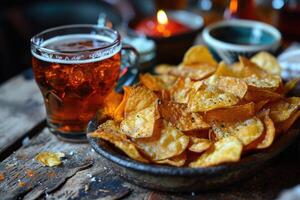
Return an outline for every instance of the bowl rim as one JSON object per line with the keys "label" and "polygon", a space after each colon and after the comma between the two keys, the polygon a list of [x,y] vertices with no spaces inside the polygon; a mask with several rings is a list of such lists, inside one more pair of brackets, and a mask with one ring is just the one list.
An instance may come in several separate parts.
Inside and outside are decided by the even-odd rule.
{"label": "bowl rim", "polygon": [[[244,51],[249,52],[249,51],[253,52],[261,50],[265,50],[277,48],[280,44],[281,40],[282,37],[280,32],[274,27],[268,24],[261,22],[252,20],[236,19],[232,19],[230,20],[224,20],[210,25],[206,27],[203,31],[202,36],[205,42],[213,47],[225,50]],[[212,30],[221,27],[225,27],[227,26],[237,26],[253,28],[254,27],[259,27],[259,28],[264,30],[271,34],[275,39],[272,43],[268,44],[248,45],[241,45],[224,42],[220,40],[213,37],[210,33]]]}
{"label": "bowl rim", "polygon": [[244,167],[248,167],[252,163],[260,164],[264,163],[273,158],[288,147],[299,135],[299,129],[292,128],[286,133],[277,139],[277,141],[270,147],[261,151],[255,152],[252,154],[245,157],[236,163],[222,164],[222,165],[206,167],[195,168],[187,167],[179,167],[163,165],[156,164],[150,163],[142,163],[128,157],[128,156],[120,154],[114,154],[105,150],[99,143],[99,139],[107,144],[110,143],[99,138],[94,138],[89,135],[95,130],[94,126],[98,126],[97,120],[94,118],[89,122],[87,130],[87,136],[88,140],[92,147],[95,151],[106,159],[116,164],[129,170],[133,170],[138,171],[145,173],[149,173],[155,175],[180,176],[192,176],[197,175],[225,173],[225,172],[237,170]]}

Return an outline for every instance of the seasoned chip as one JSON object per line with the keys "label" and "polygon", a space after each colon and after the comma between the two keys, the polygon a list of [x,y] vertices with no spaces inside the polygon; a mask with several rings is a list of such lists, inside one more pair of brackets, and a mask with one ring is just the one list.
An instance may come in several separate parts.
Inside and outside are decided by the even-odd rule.
{"label": "seasoned chip", "polygon": [[258,66],[267,72],[271,74],[280,75],[281,73],[281,68],[275,57],[267,52],[259,52],[251,58],[251,62],[255,63]]}
{"label": "seasoned chip", "polygon": [[123,98],[121,102],[115,110],[114,113],[114,117],[113,115],[114,120],[119,121],[123,120],[124,116],[125,104],[126,106],[127,101],[131,91],[131,88],[130,88],[126,86],[124,88],[123,86],[124,92]]}
{"label": "seasoned chip", "polygon": [[249,88],[244,98],[244,99],[248,101],[252,101],[256,103],[261,102],[259,101],[264,101],[266,100],[270,102],[276,101],[283,98],[283,96],[277,93],[267,90],[268,89]]}
{"label": "seasoned chip", "polygon": [[270,108],[270,116],[271,118],[275,123],[287,120],[290,116],[300,108],[300,97],[290,97],[292,98],[284,99],[283,99],[277,102],[272,103],[268,108]]}
{"label": "seasoned chip", "polygon": [[205,65],[200,65],[202,66],[180,66],[176,68],[172,68],[169,73],[170,74],[175,76],[182,77],[186,78],[187,77],[193,80],[198,81],[196,80],[201,80],[205,78],[214,73],[216,69],[213,67]]}
{"label": "seasoned chip", "polygon": [[282,122],[280,122],[275,124],[276,129],[276,133],[286,132],[287,130],[291,128],[294,123],[300,116],[300,111],[296,111],[298,112],[293,113],[288,119]]}
{"label": "seasoned chip", "polygon": [[153,91],[157,91],[162,90],[166,88],[165,84],[158,78],[157,77],[152,75],[148,73],[144,74],[143,74],[139,76],[140,81],[144,86]]}
{"label": "seasoned chip", "polygon": [[210,127],[211,126],[204,121],[203,122],[203,117],[198,113],[189,113],[186,105],[173,102],[169,102],[161,101],[161,102],[158,107],[161,115],[165,120],[169,122],[175,127],[182,131],[188,131],[206,129]]}
{"label": "seasoned chip", "polygon": [[112,133],[106,132],[96,131],[91,134],[92,137],[100,138],[109,142],[113,144],[131,158],[138,161],[146,163],[149,161],[143,157],[137,149],[134,143],[129,140],[125,138],[120,135],[117,135]]}
{"label": "seasoned chip", "polygon": [[258,77],[261,78],[261,77],[269,75],[268,73],[263,70],[254,63],[252,62],[248,59],[244,57],[240,56],[239,59],[240,63],[239,65],[235,65],[236,72],[240,73],[239,74],[239,77],[248,77],[253,75]]}
{"label": "seasoned chip", "polygon": [[194,137],[190,137],[191,146],[189,148],[190,151],[198,153],[201,153],[208,149],[212,144],[212,142],[211,141],[207,139]]}
{"label": "seasoned chip", "polygon": [[300,78],[295,78],[297,79],[293,79],[289,81],[284,85],[284,89],[283,93],[286,94],[287,94],[295,88],[297,84],[300,80]]}
{"label": "seasoned chip", "polygon": [[171,89],[170,91],[173,101],[179,103],[187,103],[188,101],[189,95],[188,95],[191,89],[188,87],[186,87],[186,84],[184,79],[183,78],[179,78]]}
{"label": "seasoned chip", "polygon": [[241,66],[239,73],[239,77],[243,78],[246,82],[248,85],[259,88],[275,89],[279,87],[281,84],[281,79],[279,75],[270,74],[246,58],[242,57],[239,57],[240,62],[242,67]]}
{"label": "seasoned chip", "polygon": [[231,107],[225,108],[217,109],[209,111],[206,114],[206,120],[209,122],[217,121],[228,122],[232,122],[242,120],[244,120],[253,116],[254,116],[255,112],[255,104],[252,102],[249,103],[241,105],[229,106]]}
{"label": "seasoned chip", "polygon": [[105,98],[103,107],[104,109],[104,113],[113,118],[116,110],[117,108],[120,104],[123,98],[123,95],[114,91],[113,91]]}
{"label": "seasoned chip", "polygon": [[159,113],[157,107],[157,102],[154,103],[148,107],[143,109],[143,110],[136,112],[132,112],[121,122],[120,127],[121,131],[127,135],[134,138],[140,138],[151,137],[153,134],[156,120],[159,119]]}
{"label": "seasoned chip", "polygon": [[187,157],[186,152],[181,153],[180,155],[174,156],[174,157],[162,160],[155,161],[155,163],[162,164],[166,164],[179,167],[184,165],[186,161]]}
{"label": "seasoned chip", "polygon": [[161,64],[155,67],[155,73],[160,74],[169,74],[170,72],[175,66],[170,65],[166,64]]}
{"label": "seasoned chip", "polygon": [[201,45],[197,45],[190,48],[189,49],[185,54],[184,56],[183,63],[185,66],[202,65],[200,66],[207,65],[213,67],[215,67],[217,64],[213,57],[205,46]]}
{"label": "seasoned chip", "polygon": [[190,94],[190,96],[188,104],[189,111],[194,112],[203,112],[219,108],[222,108],[231,106],[237,104],[239,100],[236,96],[231,93],[225,92],[213,86],[206,86],[208,87],[201,88],[197,91],[193,93]]}
{"label": "seasoned chip", "polygon": [[247,91],[248,87],[245,81],[241,79],[233,77],[219,76],[214,75],[209,78],[205,80],[205,84],[208,85],[212,85],[223,91],[231,93],[240,98],[243,98]]}
{"label": "seasoned chip", "polygon": [[279,76],[271,75],[265,76],[261,78],[255,75],[252,75],[245,78],[244,79],[244,80],[248,85],[259,88],[274,89],[278,88],[280,86],[281,82],[281,80]]}
{"label": "seasoned chip", "polygon": [[175,128],[171,126],[166,122],[164,122],[159,137],[154,139],[150,138],[140,139],[135,139],[135,141],[138,147],[148,156],[154,161],[167,159],[178,155],[182,153],[187,147],[189,142],[189,137],[184,135],[182,132]]}
{"label": "seasoned chip", "polygon": [[263,107],[270,101],[268,100],[260,100],[262,101],[257,101],[259,102],[255,103],[255,113],[256,113],[263,109]]}
{"label": "seasoned chip", "polygon": [[121,134],[120,127],[119,123],[113,120],[108,120],[98,126],[97,131],[104,132],[109,132],[115,134]]}
{"label": "seasoned chip", "polygon": [[164,74],[160,75],[157,75],[156,78],[160,80],[162,82],[163,82],[164,85],[166,89],[168,89],[172,88],[172,87],[175,83],[177,79],[177,77],[172,75]]}
{"label": "seasoned chip", "polygon": [[61,164],[61,158],[65,157],[65,154],[61,152],[49,152],[45,151],[47,152],[41,152],[35,156],[35,160],[39,162],[41,164],[45,166],[47,166],[51,167],[56,166]]}
{"label": "seasoned chip", "polygon": [[227,137],[234,136],[238,138],[243,144],[243,145],[247,145],[254,141],[258,138],[263,134],[264,128],[264,126],[260,119],[256,117],[254,117],[244,121],[233,123],[224,123],[216,122],[212,124],[212,130],[213,130],[215,134],[217,139],[221,139]]}
{"label": "seasoned chip", "polygon": [[224,61],[221,61],[218,65],[217,69],[215,73],[216,76],[221,76],[236,77],[236,75],[233,70],[232,68],[228,67]]}
{"label": "seasoned chip", "polygon": [[275,129],[274,124],[270,117],[269,116],[269,109],[261,114],[262,116],[260,117],[262,120],[264,124],[264,136],[262,140],[257,144],[257,149],[263,149],[269,147],[273,142],[275,138]]}
{"label": "seasoned chip", "polygon": [[179,78],[174,85],[170,91],[170,92],[172,96],[172,100],[178,103],[188,103],[189,99],[189,95],[191,92],[192,91],[197,91],[203,84],[203,82],[201,81],[193,81],[189,78],[184,78],[186,79],[180,78]]}
{"label": "seasoned chip", "polygon": [[149,89],[143,86],[139,85],[136,86],[131,88],[131,90],[125,106],[125,117],[129,115],[131,113],[140,111],[154,103],[157,100],[157,96]]}
{"label": "seasoned chip", "polygon": [[236,137],[230,136],[232,137],[227,137],[222,139],[218,141],[195,161],[190,163],[189,166],[192,167],[206,167],[213,166],[224,163],[235,162],[239,160],[241,156],[243,146],[241,142]]}

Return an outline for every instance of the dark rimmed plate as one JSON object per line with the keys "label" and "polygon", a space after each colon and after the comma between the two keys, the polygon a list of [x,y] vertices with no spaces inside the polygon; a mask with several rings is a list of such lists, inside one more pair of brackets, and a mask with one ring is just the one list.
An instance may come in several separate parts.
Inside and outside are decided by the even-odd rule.
{"label": "dark rimmed plate", "polygon": [[[95,151],[105,158],[104,161],[106,166],[128,181],[139,186],[156,190],[172,192],[193,192],[213,189],[236,182],[252,175],[270,162],[272,158],[273,158],[285,149],[295,140],[299,133],[299,129],[292,129],[277,139],[271,147],[263,151],[258,152],[245,157],[240,162],[228,165],[224,165],[212,167],[202,168],[175,167],[152,164],[146,164],[138,162],[130,158],[123,154],[117,149],[106,141],[98,138],[93,138],[88,135],[88,140]],[[93,118],[88,125],[87,132],[89,133],[95,131],[99,124],[97,120]]]}

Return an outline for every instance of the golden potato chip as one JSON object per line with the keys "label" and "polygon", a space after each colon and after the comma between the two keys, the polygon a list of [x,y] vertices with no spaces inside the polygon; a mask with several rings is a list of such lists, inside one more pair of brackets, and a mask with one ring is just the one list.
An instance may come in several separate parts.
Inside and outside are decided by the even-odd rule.
{"label": "golden potato chip", "polygon": [[204,121],[203,122],[203,117],[198,113],[192,113],[188,112],[187,106],[185,104],[181,104],[173,102],[169,102],[161,101],[159,105],[158,104],[159,111],[161,115],[165,120],[169,122],[175,127],[182,131],[188,131],[206,129],[210,127],[211,126]]}
{"label": "golden potato chip", "polygon": [[189,93],[191,89],[190,88],[185,86],[185,80],[182,78],[178,78],[176,82],[173,87],[172,87],[170,91],[173,101],[179,103],[187,103],[188,101],[188,93]]}
{"label": "golden potato chip", "polygon": [[47,152],[41,152],[35,156],[35,160],[37,161],[44,166],[48,166],[51,167],[56,166],[61,164],[61,158],[65,157],[65,154],[61,152],[49,152],[45,151]]}
{"label": "golden potato chip", "polygon": [[144,109],[154,103],[157,99],[157,97],[154,92],[144,86],[138,85],[133,87],[132,87],[124,109],[125,109],[125,117],[129,115],[129,114],[133,112],[137,112]]}
{"label": "golden potato chip", "polygon": [[124,117],[124,113],[125,107],[126,104],[131,91],[131,89],[129,87],[125,86],[124,88],[123,86],[124,92],[123,98],[121,102],[115,110],[114,113],[113,118],[117,121],[122,121]]}
{"label": "golden potato chip", "polygon": [[149,161],[142,156],[136,147],[134,143],[129,140],[125,138],[120,135],[115,134],[107,132],[96,131],[91,134],[92,136],[93,137],[100,138],[109,142],[113,144],[119,149],[123,151],[126,155],[135,160],[137,160],[141,162],[148,163]]}
{"label": "golden potato chip", "polygon": [[276,101],[283,98],[284,97],[280,94],[270,91],[266,89],[250,88],[248,88],[248,90],[244,98],[245,100],[250,101],[257,103],[261,101],[269,100],[267,101],[271,102]]}
{"label": "golden potato chip", "polygon": [[217,63],[212,56],[207,48],[208,47],[206,47],[202,45],[198,45],[191,47],[185,54],[183,60],[183,64],[186,66],[201,65],[207,65],[213,67],[214,67],[218,64]]}
{"label": "golden potato chip", "polygon": [[286,120],[275,124],[276,129],[276,133],[287,132],[292,126],[300,116],[300,111],[298,111],[294,113]]}
{"label": "golden potato chip", "polygon": [[210,66],[205,65],[196,67],[197,66],[192,67],[190,66],[186,66],[180,65],[179,67],[173,68],[170,70],[169,74],[179,77],[187,78],[187,77],[193,80],[201,80],[205,78],[214,73],[216,69]]}
{"label": "golden potato chip", "polygon": [[268,106],[269,109],[270,107],[270,116],[271,118],[275,123],[287,120],[291,115],[291,114],[295,112],[299,109],[300,105],[300,97],[290,97],[292,98],[285,99],[275,102]]}
{"label": "golden potato chip", "polygon": [[297,84],[300,80],[300,78],[296,78],[294,79],[293,79],[287,82],[284,86],[283,93],[286,94],[287,94],[295,88]]}
{"label": "golden potato chip", "polygon": [[177,66],[174,66],[166,64],[161,64],[155,67],[155,73],[160,74],[169,74],[171,70],[175,67]]}
{"label": "golden potato chip", "polygon": [[104,113],[113,118],[116,110],[122,101],[123,97],[123,95],[119,93],[118,93],[113,90],[105,99],[103,109],[104,107]]}
{"label": "golden potato chip", "polygon": [[241,79],[233,77],[219,76],[214,75],[212,76],[211,76],[203,82],[207,85],[212,85],[223,91],[231,93],[240,98],[243,98],[247,91],[248,87],[245,81]]}
{"label": "golden potato chip", "polygon": [[246,77],[243,79],[248,85],[259,88],[271,89],[275,89],[279,87],[281,83],[281,78],[279,76],[271,75],[265,76],[261,78],[255,75],[251,75],[251,76]]}
{"label": "golden potato chip", "polygon": [[172,88],[176,81],[177,81],[178,77],[171,75],[167,74],[163,74],[161,75],[157,75],[156,78],[158,79],[162,82],[163,82],[164,85],[166,89],[168,89]]}
{"label": "golden potato chip", "polygon": [[244,120],[251,117],[255,115],[255,104],[252,102],[249,103],[241,105],[229,106],[231,107],[225,108],[217,109],[209,111],[206,113],[205,118],[208,122],[218,121],[227,122],[233,122],[235,121]]}
{"label": "golden potato chip", "polygon": [[239,57],[240,62],[242,67],[237,69],[241,70],[238,72],[240,77],[244,79],[248,85],[259,88],[275,89],[278,88],[281,84],[281,79],[279,75],[277,75],[271,74],[262,69],[254,63],[249,60],[248,59],[243,57]]}
{"label": "golden potato chip", "polygon": [[220,108],[228,107],[237,104],[239,100],[236,96],[231,93],[222,91],[219,89],[213,86],[209,86],[201,88],[198,91],[191,93],[189,99],[188,103],[188,107],[189,111],[194,112],[204,112],[215,109]]}
{"label": "golden potato chip", "polygon": [[232,137],[227,137],[222,139],[218,141],[209,149],[205,152],[195,161],[190,163],[189,166],[192,167],[206,167],[213,166],[225,163],[234,162],[238,161],[240,159],[242,152],[243,146],[241,142],[236,137],[230,136]]}
{"label": "golden potato chip", "polygon": [[159,137],[154,139],[151,138],[135,139],[135,143],[136,143],[138,148],[142,150],[145,155],[149,156],[153,161],[167,159],[181,154],[187,147],[189,142],[189,137],[184,135],[182,132],[175,128],[171,126],[166,122],[164,122]]}
{"label": "golden potato chip", "polygon": [[142,138],[151,137],[153,134],[156,120],[159,119],[159,114],[157,106],[157,102],[156,102],[151,105],[137,112],[132,112],[127,116],[125,118],[121,123],[120,126],[121,131],[127,135],[133,138]]}
{"label": "golden potato chip", "polygon": [[263,109],[263,107],[270,101],[268,100],[260,100],[262,101],[257,101],[259,102],[255,103],[255,113],[256,113]]}
{"label": "golden potato chip", "polygon": [[251,62],[255,63],[256,65],[267,72],[271,74],[280,75],[281,73],[281,68],[277,60],[274,56],[267,52],[263,52],[265,51],[258,53],[251,58]]}
{"label": "golden potato chip", "polygon": [[184,165],[186,161],[187,157],[186,152],[184,152],[179,155],[167,159],[154,161],[155,163],[162,164],[166,164],[179,167]]}
{"label": "golden potato chip", "polygon": [[261,78],[261,77],[269,75],[268,73],[263,70],[254,63],[252,62],[248,59],[244,57],[240,56],[239,59],[240,63],[239,65],[235,65],[234,67],[236,70],[236,74],[237,72],[239,73],[239,77],[244,77],[255,76]]}
{"label": "golden potato chip", "polygon": [[191,146],[189,148],[190,151],[198,153],[201,153],[208,149],[212,144],[212,142],[211,141],[207,139],[194,137],[190,137]]}
{"label": "golden potato chip", "polygon": [[234,72],[232,68],[228,67],[226,63],[223,61],[221,61],[218,65],[217,69],[215,73],[216,76],[221,76],[236,77],[236,74]]}
{"label": "golden potato chip", "polygon": [[[97,131],[103,132],[107,132],[115,134],[122,134],[120,130],[120,124],[117,122],[113,120],[108,120],[103,123],[102,123],[98,126]],[[124,136],[126,137],[125,134]]]}
{"label": "golden potato chip", "polygon": [[189,94],[192,92],[190,91],[195,91],[199,89],[203,84],[203,82],[201,81],[192,81],[192,80],[188,78],[182,79],[184,78],[179,78],[171,89],[170,91],[172,98],[173,101],[179,103],[188,103],[189,99]]}
{"label": "golden potato chip", "polygon": [[260,119],[256,117],[254,117],[243,121],[232,123],[226,123],[214,122],[212,125],[212,129],[214,132],[217,139],[221,139],[226,137],[233,136],[237,137],[243,144],[243,145],[247,145],[254,141],[258,138],[263,134],[264,128],[264,126]]}
{"label": "golden potato chip", "polygon": [[262,140],[258,143],[256,148],[258,149],[262,149],[267,148],[272,145],[273,142],[275,138],[275,129],[274,124],[270,117],[269,116],[269,110],[266,111],[262,113],[262,117],[260,117],[262,120],[264,124],[264,136]]}
{"label": "golden potato chip", "polygon": [[152,75],[148,73],[144,74],[141,74],[139,77],[140,81],[144,86],[153,91],[157,91],[162,90],[166,88],[165,84],[158,78],[157,77]]}

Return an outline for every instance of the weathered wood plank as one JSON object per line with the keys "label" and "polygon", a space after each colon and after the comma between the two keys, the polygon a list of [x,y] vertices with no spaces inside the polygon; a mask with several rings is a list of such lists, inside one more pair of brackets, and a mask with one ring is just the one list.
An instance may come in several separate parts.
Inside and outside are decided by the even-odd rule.
{"label": "weathered wood plank", "polygon": [[26,71],[26,72],[11,79],[6,82],[0,86],[0,107],[1,105],[0,114],[0,154],[7,148],[21,138],[30,130],[45,119],[45,111],[42,97],[37,86],[34,81],[33,77],[30,73],[30,71]]}
{"label": "weathered wood plank", "polygon": [[[44,129],[42,133],[35,138],[31,140],[29,144],[21,148],[16,152],[4,160],[0,165],[0,173],[3,173],[5,178],[0,184],[0,195],[1,199],[15,199],[20,197],[24,197],[24,199],[35,199],[49,194],[64,184],[66,180],[73,176],[79,171],[88,168],[90,168],[99,156],[93,152],[88,144],[72,144],[59,141],[56,137],[49,133],[49,129]],[[75,179],[80,186],[74,190],[74,186],[71,186],[71,193],[77,193],[77,196],[86,198],[87,200],[91,196],[103,197],[103,199],[113,199],[121,197],[127,194],[130,190],[127,188],[122,186],[123,182],[116,176],[109,175],[107,169],[105,172],[104,168],[99,166],[99,168],[93,168],[98,170],[104,182],[103,190],[100,190],[99,185],[94,183],[93,183],[88,186],[96,192],[93,192],[86,193],[87,187],[84,183],[91,180],[89,173],[81,174],[84,178]],[[34,159],[35,155],[43,151],[57,151],[64,152],[66,156],[62,165],[54,167],[47,167],[43,166]],[[99,160],[98,164],[102,164]]]}
{"label": "weathered wood plank", "polygon": [[[75,144],[65,143],[58,140],[46,129],[39,135],[30,141],[28,145],[23,147],[6,159],[0,165],[0,173],[4,173],[5,179],[0,184],[0,195],[1,199],[14,199],[20,197],[27,199],[97,199],[106,200],[123,198],[129,200],[157,200],[172,199],[176,200],[189,199],[215,199],[219,200],[224,199],[237,199],[248,200],[257,199],[259,200],[276,198],[283,189],[288,188],[300,183],[300,157],[296,145],[285,152],[272,164],[249,179],[241,182],[218,190],[199,193],[179,194],[173,194],[150,191],[131,184],[126,182],[114,174],[109,168],[105,166],[102,158],[94,152],[88,144]],[[65,153],[66,157],[63,161],[63,165],[56,167],[43,167],[33,159],[36,154],[45,150],[50,151],[60,151]],[[31,177],[29,172],[34,172]]]}

